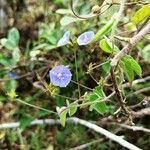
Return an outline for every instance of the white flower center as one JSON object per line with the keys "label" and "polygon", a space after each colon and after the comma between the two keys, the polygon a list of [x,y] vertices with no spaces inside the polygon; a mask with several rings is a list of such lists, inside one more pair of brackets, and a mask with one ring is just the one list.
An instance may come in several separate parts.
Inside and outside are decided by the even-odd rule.
{"label": "white flower center", "polygon": [[58,79],[61,79],[63,75],[62,73],[58,73],[57,76]]}

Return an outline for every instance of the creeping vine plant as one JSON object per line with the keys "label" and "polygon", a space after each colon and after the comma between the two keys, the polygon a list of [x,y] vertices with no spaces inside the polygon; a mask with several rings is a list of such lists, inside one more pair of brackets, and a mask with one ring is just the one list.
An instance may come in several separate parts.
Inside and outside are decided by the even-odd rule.
{"label": "creeping vine plant", "polygon": [[[51,24],[51,31],[49,31],[49,26],[44,25],[40,26],[39,37],[39,46],[36,42],[32,44],[35,46],[31,51],[26,50],[24,58],[19,46],[20,35],[19,31],[15,28],[10,29],[7,38],[2,38],[0,41],[0,46],[6,50],[5,54],[0,53],[0,65],[4,66],[4,69],[11,68],[7,74],[0,75],[6,79],[5,87],[8,97],[24,104],[59,116],[61,124],[65,126],[67,116],[73,116],[78,110],[87,108],[91,111],[95,111],[101,115],[105,115],[107,113],[111,113],[112,109],[117,112],[117,115],[123,115],[126,119],[130,119],[132,124],[132,116],[130,112],[130,108],[126,106],[125,102],[126,98],[126,94],[123,89],[123,84],[128,81],[131,87],[132,85],[132,81],[137,77],[142,78],[142,70],[136,58],[130,55],[132,54],[127,52],[120,58],[115,67],[111,65],[111,61],[122,49],[126,44],[130,44],[130,38],[133,37],[120,36],[121,32],[118,26],[122,18],[124,6],[125,8],[124,0],[120,0],[120,3],[114,2],[103,4],[100,6],[97,5],[93,7],[89,15],[78,15],[71,4],[71,10],[58,9],[56,13],[64,15],[60,22],[60,33],[56,33],[55,24]],[[23,77],[18,75],[14,70],[21,61],[30,60],[29,64],[23,64],[23,67],[30,64],[30,71],[33,67],[32,62],[37,62],[37,66],[39,65],[37,61],[42,62],[46,61],[41,56],[45,56],[46,53],[51,53],[65,48],[64,52],[68,54],[67,58],[61,57],[62,53],[57,53],[57,57],[61,59],[61,61],[49,64],[43,69],[41,64],[40,69],[45,72],[44,76],[40,75],[38,71],[34,72],[31,71],[31,75],[36,74],[38,80],[32,85],[44,92],[49,92],[49,96],[52,100],[65,99],[65,105],[58,104],[55,108],[55,111],[51,111],[46,108],[36,106],[26,102],[19,97],[15,91],[17,87],[17,80]],[[132,33],[136,31],[136,33],[140,32],[150,17],[150,3],[140,8],[128,21],[128,23],[123,22],[126,26],[128,31]],[[94,51],[98,49],[101,55],[107,56],[100,63],[96,65],[92,62],[86,62],[86,58],[96,54]],[[97,83],[95,87],[90,88],[82,84],[82,74],[91,76],[89,77]],[[72,83],[77,84],[77,89],[74,89],[74,95],[64,96],[61,91],[65,90],[65,88],[69,91],[72,87]],[[150,45],[147,46],[141,52],[144,59],[149,62],[150,57],[149,53]],[[96,17],[101,19],[97,23],[97,28],[92,28],[95,22],[93,22],[89,29],[86,24]],[[117,9],[112,14],[105,18],[105,13],[110,10],[113,6],[117,6]],[[70,26],[76,23],[76,31],[72,31]],[[94,78],[92,74],[96,70],[100,76]],[[82,32],[82,27],[79,26],[79,22],[85,24],[85,28]],[[84,74],[82,66],[83,61],[85,63],[86,73]],[[76,62],[73,67],[69,61]],[[115,101],[111,101],[111,97],[115,97]],[[57,38],[57,42],[53,37],[55,34]],[[81,91],[82,87],[87,90]],[[49,55],[47,59],[52,59]],[[62,30],[64,34],[61,36]],[[82,59],[78,52],[82,55]],[[111,93],[109,95],[105,93]],[[116,115],[116,113],[112,113]]]}

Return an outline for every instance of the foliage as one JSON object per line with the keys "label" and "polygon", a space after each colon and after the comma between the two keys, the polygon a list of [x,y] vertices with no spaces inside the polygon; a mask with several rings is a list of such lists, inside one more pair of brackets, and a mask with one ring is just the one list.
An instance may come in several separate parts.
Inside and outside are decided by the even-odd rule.
{"label": "foliage", "polygon": [[135,24],[139,24],[140,23],[146,19],[149,18],[150,14],[149,8],[150,10],[150,4],[146,4],[148,5],[143,6],[141,9],[136,12],[132,18],[132,20]]}
{"label": "foliage", "polygon": [[[19,148],[40,150],[41,149],[68,149],[95,139],[99,139],[99,135],[78,125],[73,125],[66,122],[67,118],[74,116],[93,121],[105,127],[112,132],[121,134],[136,145],[146,150],[149,146],[148,139],[150,138],[148,134],[139,132],[135,132],[137,136],[132,137],[133,133],[126,130],[128,129],[117,131],[119,121],[125,124],[131,116],[122,110],[124,104],[129,111],[140,111],[142,108],[135,110],[131,110],[133,104],[137,104],[144,99],[149,97],[149,82],[135,83],[135,80],[149,76],[150,50],[150,43],[149,45],[150,36],[146,35],[142,40],[135,45],[132,51],[122,57],[115,68],[111,68],[111,61],[126,45],[130,43],[130,39],[145,27],[149,23],[150,13],[150,4],[146,1],[126,1],[125,8],[121,17],[119,17],[120,1],[109,1],[105,4],[98,0],[78,1],[80,0],[73,1],[73,5],[71,8],[69,0],[53,0],[21,1],[18,0],[14,1],[7,1],[5,5],[8,25],[2,32],[0,27],[0,112],[1,116],[0,119],[1,123],[10,122],[20,122],[20,130],[7,130],[1,133],[0,130],[0,150],[5,146],[5,141],[13,149]],[[45,119],[52,118],[60,121],[61,125],[49,127],[48,125],[34,126],[30,127],[30,123],[36,119]],[[121,149],[121,147],[104,139],[106,142],[89,146],[88,149],[115,149]],[[133,117],[133,122],[137,125],[146,126],[150,123],[144,121],[145,118],[137,120]],[[123,100],[121,104],[116,95],[110,95],[118,90]],[[114,124],[104,121],[112,117]],[[147,90],[138,94],[135,92],[148,88]],[[5,10],[0,7],[0,13]],[[112,71],[114,71],[114,77],[112,77]],[[149,107],[148,103],[145,107]]]}

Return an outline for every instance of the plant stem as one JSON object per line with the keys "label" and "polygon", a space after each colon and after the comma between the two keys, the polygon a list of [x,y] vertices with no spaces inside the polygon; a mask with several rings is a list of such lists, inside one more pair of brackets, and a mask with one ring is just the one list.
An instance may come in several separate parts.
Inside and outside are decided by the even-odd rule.
{"label": "plant stem", "polygon": [[115,33],[115,32],[117,25],[121,19],[122,15],[124,10],[125,0],[119,0],[121,1],[120,4],[120,8],[117,14],[116,20],[112,28],[111,36],[114,37]]}
{"label": "plant stem", "polygon": [[[81,104],[77,104],[76,107],[81,107],[90,105],[94,104],[108,101],[110,97],[111,98],[113,95],[114,97],[115,92],[112,93],[106,97],[102,98],[98,98],[97,100],[90,102],[83,103]],[[75,106],[71,106],[71,105],[67,107],[65,107],[67,108],[63,110],[65,110],[73,107]],[[78,100],[78,101],[73,102],[76,103],[82,100]]]}
{"label": "plant stem", "polygon": [[80,90],[79,80],[78,71],[77,60],[77,56],[76,49],[74,51],[75,63],[76,77],[77,82],[78,86],[78,90],[79,98],[79,100],[81,95]]}
{"label": "plant stem", "polygon": [[103,65],[109,62],[109,59],[108,61],[101,63],[93,67],[91,67],[93,68],[89,70],[91,71],[97,68],[102,66]]}
{"label": "plant stem", "polygon": [[71,80],[71,82],[75,84],[80,85],[80,87],[82,87],[90,91],[92,91],[94,90],[80,83],[78,83],[75,81]]}
{"label": "plant stem", "polygon": [[130,39],[128,44],[124,47],[123,48],[119,53],[117,53],[111,61],[111,66],[114,67],[117,65],[119,60],[130,51],[131,51],[134,46],[145,37],[145,35],[149,34],[150,32],[150,23],[148,23],[139,33],[135,35]]}
{"label": "plant stem", "polygon": [[16,99],[16,101],[17,101],[28,106],[41,110],[45,111],[49,113],[58,114],[56,112],[52,111],[49,110],[38,106],[33,105],[19,99]]}
{"label": "plant stem", "polygon": [[114,69],[115,68],[111,68],[110,72],[111,76],[111,77],[113,84],[116,94],[118,102],[119,102],[122,109],[128,116],[130,120],[131,121],[132,121],[131,116],[129,111],[126,107],[124,102],[123,99],[121,92],[119,90],[115,76]]}

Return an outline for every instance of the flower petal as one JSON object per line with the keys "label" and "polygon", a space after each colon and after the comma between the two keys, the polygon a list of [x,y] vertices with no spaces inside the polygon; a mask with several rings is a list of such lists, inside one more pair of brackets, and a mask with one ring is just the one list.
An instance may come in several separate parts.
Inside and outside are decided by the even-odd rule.
{"label": "flower petal", "polygon": [[10,78],[15,79],[17,76],[18,75],[14,72],[9,72],[8,75]]}
{"label": "flower petal", "polygon": [[68,31],[66,32],[65,32],[62,38],[58,41],[57,46],[63,46],[68,44],[70,40],[70,32]]}
{"label": "flower petal", "polygon": [[94,36],[94,32],[92,31],[89,31],[85,32],[78,37],[77,41],[78,45],[81,45],[79,46],[84,45],[85,45],[89,44],[92,40]]}
{"label": "flower petal", "polygon": [[51,70],[50,71],[49,73],[51,82],[53,85],[61,87],[65,87],[70,83],[72,74],[71,73],[69,69],[67,69],[69,68],[63,65],[59,65],[61,66],[57,66]]}

